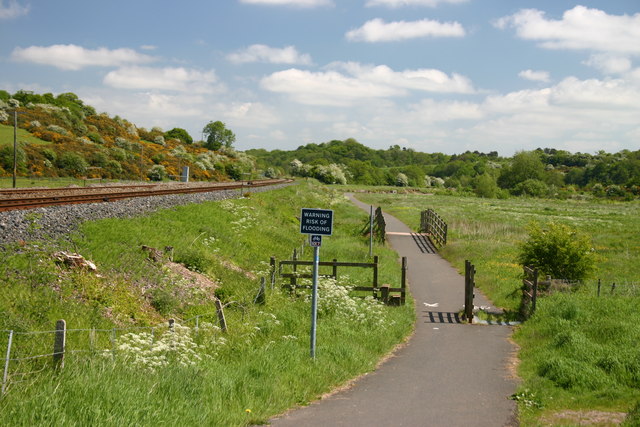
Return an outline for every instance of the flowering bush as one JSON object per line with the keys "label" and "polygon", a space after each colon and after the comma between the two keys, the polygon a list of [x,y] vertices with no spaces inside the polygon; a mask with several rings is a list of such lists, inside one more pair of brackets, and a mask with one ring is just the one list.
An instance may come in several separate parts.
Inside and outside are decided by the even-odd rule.
{"label": "flowering bush", "polygon": [[[194,365],[204,359],[200,353],[204,349],[193,341],[191,328],[175,324],[158,338],[154,339],[153,335],[145,332],[137,333],[128,333],[118,338],[116,345],[117,357],[136,367],[152,370],[174,364],[185,366]],[[224,345],[221,337],[215,344]],[[208,328],[203,324],[201,329],[206,331]]]}
{"label": "flowering bush", "polygon": [[[343,276],[337,280],[332,278],[319,278],[318,283],[318,316],[333,316],[351,322],[381,326],[385,321],[385,312],[382,303],[371,296],[364,297],[364,298],[350,295],[353,287],[348,284],[350,280],[348,276]],[[312,298],[308,296],[309,301]]]}

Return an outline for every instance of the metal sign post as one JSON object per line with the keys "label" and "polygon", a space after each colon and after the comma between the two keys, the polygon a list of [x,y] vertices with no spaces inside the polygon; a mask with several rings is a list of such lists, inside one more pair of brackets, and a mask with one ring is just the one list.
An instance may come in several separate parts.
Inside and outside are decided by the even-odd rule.
{"label": "metal sign post", "polygon": [[310,234],[309,241],[314,248],[313,272],[311,319],[310,342],[310,357],[315,359],[316,355],[316,338],[317,320],[318,286],[319,252],[322,240],[322,235],[331,235],[333,224],[333,210],[308,209],[303,208],[301,214],[301,225],[300,232],[303,234]]}
{"label": "metal sign post", "polygon": [[310,357],[315,360],[316,344],[316,335],[317,319],[318,289],[318,277],[319,257],[319,253],[320,247],[315,245],[314,250],[313,275],[312,296],[311,324],[310,339]]}

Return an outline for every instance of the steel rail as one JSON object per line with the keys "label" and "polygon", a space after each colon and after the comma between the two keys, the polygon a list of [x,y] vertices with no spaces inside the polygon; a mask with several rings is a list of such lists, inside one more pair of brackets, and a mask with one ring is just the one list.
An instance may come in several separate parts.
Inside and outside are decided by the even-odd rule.
{"label": "steel rail", "polygon": [[153,189],[145,191],[138,191],[80,194],[53,196],[0,199],[0,211],[20,210],[59,205],[89,203],[110,202],[129,198],[158,196],[162,195],[187,194],[248,188],[247,189],[289,182],[292,180],[278,179],[245,181],[204,186],[176,188],[165,188]]}
{"label": "steel rail", "polygon": [[161,184],[134,184],[132,185],[118,185],[78,187],[59,187],[37,188],[22,188],[0,189],[0,195],[30,194],[37,193],[44,193],[59,192],[63,191],[68,192],[86,192],[95,190],[99,190],[123,188],[152,188]]}

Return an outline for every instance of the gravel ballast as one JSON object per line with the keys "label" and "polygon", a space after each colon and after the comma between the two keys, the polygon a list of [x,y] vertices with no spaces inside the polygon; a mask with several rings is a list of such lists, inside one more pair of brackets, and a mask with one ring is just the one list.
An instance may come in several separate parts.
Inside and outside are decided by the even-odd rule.
{"label": "gravel ballast", "polygon": [[[177,206],[210,201],[217,201],[241,197],[240,191],[236,189],[202,193],[141,197],[110,202],[68,205],[14,211],[0,212],[0,244],[5,244],[20,241],[38,240],[47,237],[58,238],[75,231],[81,222],[109,218],[129,218],[146,214],[162,209],[172,208]],[[270,186],[246,189],[252,193],[256,193],[284,187],[292,184],[286,183]]]}

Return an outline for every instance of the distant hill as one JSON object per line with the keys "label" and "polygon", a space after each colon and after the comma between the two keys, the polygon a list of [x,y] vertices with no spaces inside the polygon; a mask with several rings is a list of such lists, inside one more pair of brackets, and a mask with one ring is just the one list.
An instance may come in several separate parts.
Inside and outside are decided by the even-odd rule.
{"label": "distant hill", "polygon": [[260,168],[276,168],[278,172],[300,176],[311,176],[328,183],[344,183],[443,188],[459,192],[469,192],[484,197],[507,197],[511,195],[520,195],[564,198],[585,195],[623,199],[632,199],[640,196],[640,151],[625,150],[614,154],[600,152],[596,154],[574,153],[548,148],[516,153],[513,157],[500,157],[496,151],[485,153],[469,151],[458,155],[448,155],[440,153],[423,153],[395,145],[385,150],[373,150],[353,139],[342,141],[337,140],[318,144],[308,144],[291,151],[255,149],[246,152],[257,159]]}
{"label": "distant hill", "polygon": [[0,176],[9,176],[13,170],[13,111],[18,111],[18,175],[33,177],[52,177],[67,176],[132,180],[145,179],[157,180],[179,175],[183,166],[189,166],[191,179],[220,181],[241,178],[244,173],[255,171],[254,161],[249,157],[230,148],[224,147],[217,151],[208,150],[200,141],[195,143],[184,129],[176,128],[166,131],[159,128],[145,129],[117,116],[111,117],[105,113],[97,113],[94,108],[85,104],[74,93],[64,93],[57,96],[20,91],[12,95],[0,89]]}

